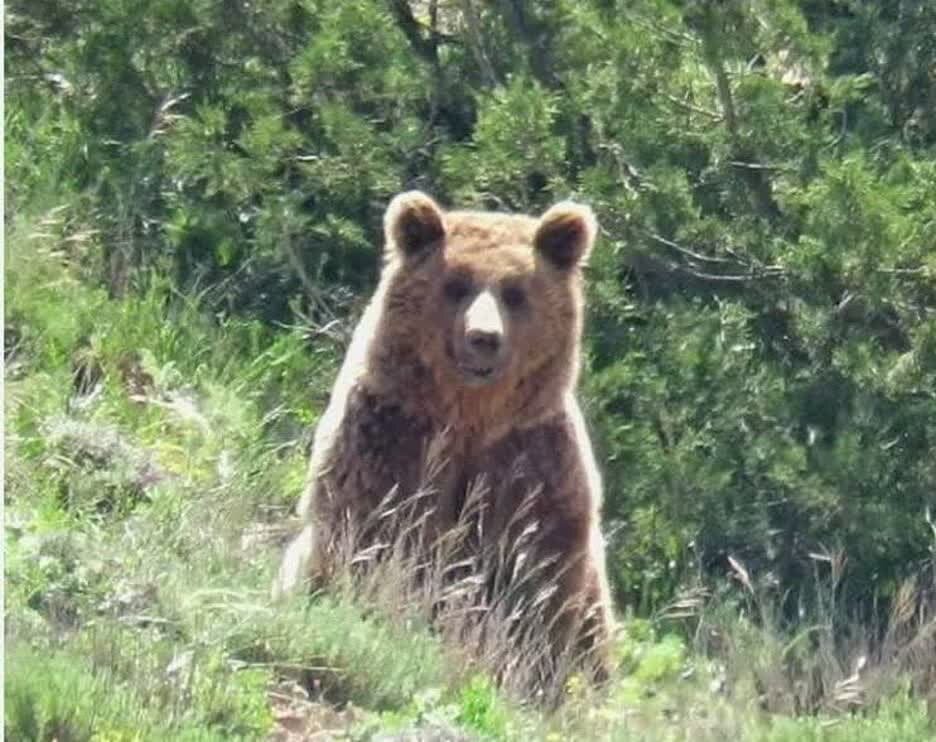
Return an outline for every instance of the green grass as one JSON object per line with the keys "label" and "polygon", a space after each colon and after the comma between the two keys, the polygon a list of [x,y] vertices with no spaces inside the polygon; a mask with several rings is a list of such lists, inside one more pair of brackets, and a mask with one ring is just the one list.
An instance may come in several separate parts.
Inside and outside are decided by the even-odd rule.
{"label": "green grass", "polygon": [[[286,534],[283,525],[305,477],[306,442],[340,360],[340,350],[324,339],[311,344],[299,330],[272,331],[255,323],[207,317],[194,300],[155,280],[141,292],[116,300],[82,281],[81,253],[72,248],[82,224],[67,208],[32,219],[19,217],[7,232],[7,325],[5,498],[6,737],[19,740],[165,740],[263,739],[276,729],[277,699],[285,693],[313,706],[351,709],[348,733],[356,740],[416,728],[487,739],[575,739],[932,740],[924,702],[900,684],[853,715],[828,713],[800,716],[767,714],[751,669],[781,667],[789,639],[743,621],[725,604],[716,623],[735,638],[733,654],[705,657],[674,622],[625,619],[617,646],[621,671],[602,696],[572,678],[564,705],[550,715],[500,692],[481,668],[467,666],[458,648],[445,647],[417,615],[377,610],[346,593],[270,604],[268,590]],[[100,368],[100,387],[88,395],[75,395],[72,377],[76,366]],[[134,398],[123,373],[128,357],[146,378],[143,395]]]}
{"label": "green grass", "polygon": [[[271,713],[262,694],[271,674],[268,670],[249,669],[236,672],[225,671],[218,660],[204,662],[201,668],[185,676],[155,671],[144,684],[139,676],[129,680],[116,669],[107,669],[100,659],[92,660],[75,652],[41,650],[17,643],[7,656],[6,715],[5,722],[7,737],[11,739],[129,740],[160,739],[204,740],[257,739],[271,726]],[[138,651],[153,650],[145,644]]]}

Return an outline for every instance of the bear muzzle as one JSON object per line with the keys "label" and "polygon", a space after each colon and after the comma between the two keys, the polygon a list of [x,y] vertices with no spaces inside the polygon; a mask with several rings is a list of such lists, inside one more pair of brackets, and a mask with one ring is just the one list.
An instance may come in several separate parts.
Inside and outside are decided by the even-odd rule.
{"label": "bear muzzle", "polygon": [[454,355],[457,366],[467,384],[473,386],[479,386],[491,383],[500,377],[506,365],[506,343],[504,323],[499,303],[491,291],[482,291],[473,300],[465,312],[462,336],[456,346]]}

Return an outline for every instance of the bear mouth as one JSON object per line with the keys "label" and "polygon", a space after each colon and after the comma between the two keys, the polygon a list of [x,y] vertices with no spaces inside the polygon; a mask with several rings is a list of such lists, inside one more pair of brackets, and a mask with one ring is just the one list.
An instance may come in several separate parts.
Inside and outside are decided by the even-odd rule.
{"label": "bear mouth", "polygon": [[464,364],[458,364],[458,368],[466,382],[470,385],[483,385],[489,383],[497,377],[497,368],[493,366],[476,366]]}
{"label": "bear mouth", "polygon": [[498,379],[505,365],[496,363],[486,365],[475,362],[471,359],[465,358],[463,354],[456,353],[454,346],[450,343],[446,343],[445,351],[451,362],[466,386],[477,387],[489,384]]}

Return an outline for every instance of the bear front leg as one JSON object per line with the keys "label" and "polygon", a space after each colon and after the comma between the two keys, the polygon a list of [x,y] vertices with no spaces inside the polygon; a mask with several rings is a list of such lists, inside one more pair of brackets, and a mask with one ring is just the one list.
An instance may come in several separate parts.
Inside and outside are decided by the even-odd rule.
{"label": "bear front leg", "polygon": [[313,455],[308,476],[308,484],[297,506],[296,510],[303,524],[301,531],[291,541],[283,555],[271,589],[271,599],[277,601],[300,589],[311,589],[314,581],[322,577],[323,560],[321,550],[324,545],[322,537],[314,521],[312,505],[318,495],[321,466],[317,456]]}
{"label": "bear front leg", "polygon": [[521,546],[528,556],[526,565],[551,565],[536,572],[528,582],[534,595],[541,591],[554,591],[542,615],[531,618],[546,623],[549,649],[544,668],[547,685],[558,688],[571,671],[582,670],[598,681],[608,678],[612,670],[610,643],[613,629],[610,592],[607,584],[604,545],[600,530],[601,484],[587,438],[576,423],[577,415],[568,414],[529,429],[514,431],[484,451],[475,464],[477,471],[484,472],[491,486],[484,518],[484,531],[496,542],[506,542],[506,553],[514,552],[523,538],[531,541]]}
{"label": "bear front leg", "polygon": [[296,591],[305,583],[309,582],[317,571],[315,564],[316,540],[315,527],[311,524],[306,524],[301,531],[293,540],[288,547],[283,557],[271,591],[271,597],[274,602]]}
{"label": "bear front leg", "polygon": [[584,671],[596,682],[600,684],[608,680],[613,670],[611,646],[613,630],[613,619],[611,611],[611,597],[605,573],[603,541],[597,525],[592,525],[589,548],[577,561],[575,567],[559,579],[559,595],[564,596],[566,615],[559,625],[555,641],[557,646],[566,647],[573,666]]}
{"label": "bear front leg", "polygon": [[[305,526],[285,552],[273,590],[274,596],[282,595],[304,584],[319,586],[349,563],[355,551],[394,537],[393,525],[403,517],[393,513],[404,513],[415,521],[425,509],[436,510],[441,496],[432,485],[439,485],[440,474],[426,464],[433,431],[427,420],[408,414],[394,401],[360,388],[353,388],[342,398],[344,405],[340,415],[330,410],[317,433],[308,476],[308,488],[297,508]],[[439,518],[431,518],[434,526]]]}
{"label": "bear front leg", "polygon": [[[601,684],[609,679],[612,671],[611,644],[613,626],[610,606],[611,599],[603,573],[603,557],[591,546],[583,549],[570,546],[558,552],[563,556],[556,562],[557,568],[551,579],[556,590],[549,604],[546,616],[550,649],[547,676],[555,692],[561,692],[561,686],[571,674],[582,671],[591,681]],[[553,554],[557,551],[553,543],[547,551]],[[596,525],[592,529],[600,541],[600,534]],[[589,539],[583,536],[581,543]]]}

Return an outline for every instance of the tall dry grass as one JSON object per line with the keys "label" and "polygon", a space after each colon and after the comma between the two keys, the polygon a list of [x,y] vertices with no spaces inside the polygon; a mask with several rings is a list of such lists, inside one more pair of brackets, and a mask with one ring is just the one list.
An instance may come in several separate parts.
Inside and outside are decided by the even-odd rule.
{"label": "tall dry grass", "polygon": [[[446,465],[444,434],[428,447],[420,484],[412,494],[393,488],[373,511],[358,518],[348,516],[328,535],[329,572],[313,586],[373,609],[395,621],[430,625],[453,655],[453,669],[466,676],[479,670],[489,673],[512,699],[555,707],[563,695],[566,682],[575,672],[596,678],[596,655],[602,648],[595,633],[597,607],[584,611],[569,598],[558,605],[556,595],[563,572],[573,566],[559,554],[543,556],[536,542],[543,526],[532,515],[539,489],[529,491],[505,527],[495,534],[486,534],[484,512],[490,505],[491,489],[483,475],[468,484],[464,501],[453,526],[440,531],[434,524],[440,493],[436,485]],[[566,642],[562,637],[580,637]]]}
{"label": "tall dry grass", "polygon": [[[929,699],[930,708],[936,711],[936,559],[899,586],[886,612],[878,619],[852,615],[844,591],[847,556],[841,551],[812,553],[814,594],[810,608],[803,607],[793,624],[783,618],[779,588],[768,579],[758,580],[739,559],[728,557],[730,574],[740,587],[742,598],[732,604],[700,584],[685,590],[657,616],[661,621],[680,622],[689,630],[696,651],[713,659],[720,667],[719,692],[741,696],[753,693],[764,712],[787,715],[840,714],[873,709],[907,685],[915,695]],[[934,529],[934,553],[936,557],[936,533]]]}

